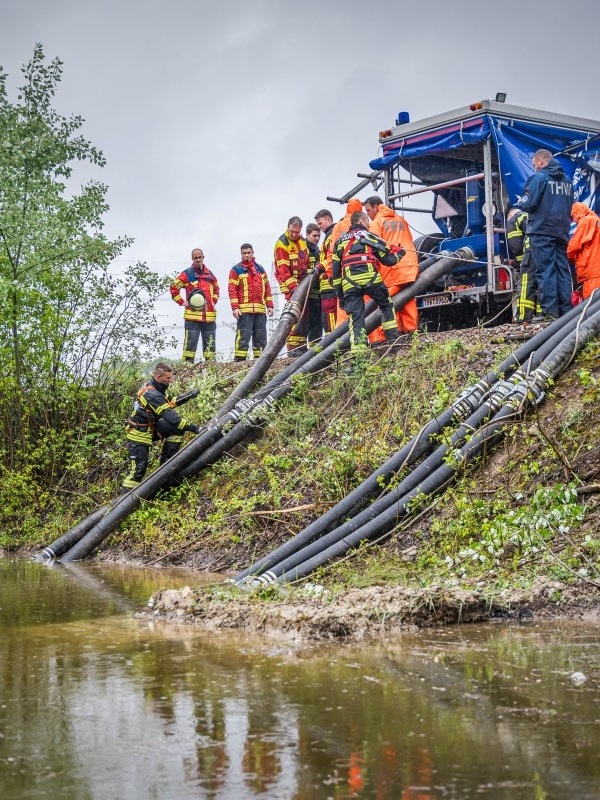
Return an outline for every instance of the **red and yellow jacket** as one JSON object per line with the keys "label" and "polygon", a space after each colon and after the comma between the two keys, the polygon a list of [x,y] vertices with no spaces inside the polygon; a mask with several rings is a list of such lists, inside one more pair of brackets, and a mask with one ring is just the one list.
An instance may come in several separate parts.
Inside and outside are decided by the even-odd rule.
{"label": "red and yellow jacket", "polygon": [[[183,272],[170,284],[170,293],[173,300],[180,305],[185,307],[184,320],[190,320],[200,322],[214,322],[216,318],[216,305],[220,292],[219,286],[215,275],[204,265],[200,270],[193,266]],[[187,305],[187,298],[192,291],[199,288],[204,293],[206,304],[202,309],[195,309]],[[185,301],[181,293],[181,290],[185,291]]]}
{"label": "red and yellow jacket", "polygon": [[382,264],[380,273],[385,284],[388,288],[395,287],[414,282],[418,275],[418,256],[416,252],[408,223],[392,209],[382,204],[378,206],[377,214],[370,224],[369,231],[390,244],[405,249],[405,254],[396,266],[389,267]]}
{"label": "red and yellow jacket", "polygon": [[274,250],[275,276],[286,300],[289,300],[293,292],[307,273],[309,268],[309,257],[306,240],[302,237],[296,242],[292,242],[285,232],[277,241]]}
{"label": "red and yellow jacket", "polygon": [[240,262],[231,269],[229,275],[228,290],[232,311],[238,310],[242,313],[265,314],[267,308],[273,308],[273,302],[270,284],[264,268],[253,259],[251,262]]}
{"label": "red and yellow jacket", "polygon": [[334,293],[332,281],[332,263],[333,243],[332,234],[336,224],[331,224],[324,233],[324,240],[321,249],[320,263],[321,267],[320,282],[320,287],[321,295],[329,296]]}
{"label": "red and yellow jacket", "polygon": [[571,216],[577,226],[567,246],[567,257],[574,262],[578,282],[582,282],[600,277],[600,217],[583,203],[577,202],[572,205]]}

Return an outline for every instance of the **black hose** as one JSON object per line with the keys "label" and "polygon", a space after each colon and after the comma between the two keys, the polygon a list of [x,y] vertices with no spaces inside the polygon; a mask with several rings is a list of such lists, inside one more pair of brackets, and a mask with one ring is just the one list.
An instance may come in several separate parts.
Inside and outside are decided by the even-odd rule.
{"label": "black hose", "polygon": [[41,551],[33,556],[32,560],[45,562],[53,560],[61,556],[65,553],[103,518],[112,505],[112,502],[97,509],[82,520]]}
{"label": "black hose", "polygon": [[[261,399],[269,408],[291,390],[294,378],[313,374],[334,361],[339,351],[349,349],[350,345],[350,336],[347,324],[341,329],[337,329],[324,337],[318,348],[313,348],[301,356],[291,365],[276,376],[256,393],[253,399]],[[421,278],[394,296],[395,307],[401,307],[432,281],[441,273],[455,267],[457,262],[456,255],[449,259],[442,255],[431,261],[443,260],[442,269],[438,265],[429,269]],[[196,474],[207,464],[202,454],[182,471],[181,477],[189,477]],[[366,318],[366,329],[369,334],[381,323],[381,312],[377,309]],[[257,425],[256,421],[259,416],[258,409],[253,409],[253,420],[249,425],[247,421],[237,423],[244,425],[247,433]],[[466,247],[462,252],[462,261],[471,260],[474,254]],[[230,430],[226,437],[231,441],[237,443],[244,437],[240,434],[236,436]],[[229,448],[218,446],[214,452],[223,452]]]}
{"label": "black hose", "polygon": [[[291,329],[300,317],[314,278],[314,272],[304,278],[294,292],[291,299],[282,312],[280,322],[266,349],[242,382],[246,393],[261,380],[282,347]],[[98,523],[118,500],[94,511],[37,555],[36,560],[47,560],[63,555]],[[215,440],[213,429],[209,426],[202,426],[201,433],[208,434],[208,438],[203,439],[206,448]],[[229,401],[231,397],[219,410],[216,415],[217,419],[225,417],[233,407]],[[194,396],[194,391],[180,397],[178,405]],[[239,384],[234,391],[236,405],[241,392]],[[189,445],[196,444],[199,438],[195,438]],[[178,456],[174,456],[172,461]]]}
{"label": "black hose", "polygon": [[[250,400],[238,400],[234,408],[224,413],[218,412],[217,421],[205,427],[197,437],[127,495],[119,499],[107,514],[84,534],[63,556],[62,560],[66,563],[86,557],[131,513],[139,506],[141,500],[150,498],[158,489],[176,482],[179,474],[185,470],[187,475],[193,475],[205,465],[204,451],[215,443],[223,434],[223,430],[227,428],[226,439],[235,443],[242,440],[241,431],[236,432],[229,430],[230,424],[238,422],[252,411],[252,421],[247,430],[257,426],[255,420],[260,417],[259,405],[263,405],[268,408],[291,389],[292,384],[281,385],[287,377],[279,375]],[[290,365],[284,372],[289,377],[311,374],[334,360],[338,349],[347,349],[350,344],[349,334],[336,331],[323,338],[319,350],[313,348]],[[433,264],[415,282],[394,297],[394,305],[398,308],[460,262],[473,260],[474,254],[468,247],[450,256],[442,253],[433,260]],[[378,310],[368,316],[366,323],[367,331],[371,333],[380,323],[381,315]],[[289,303],[288,316],[295,322],[301,310]],[[280,350],[274,351],[275,345],[269,352],[272,361]],[[310,278],[306,286],[306,292],[310,287]],[[218,448],[221,453],[227,448]]]}
{"label": "black hose", "polygon": [[[456,454],[450,463],[441,464],[420,483],[380,514],[323,549],[285,572],[278,575],[277,582],[284,583],[305,577],[316,568],[345,553],[362,542],[373,540],[391,531],[397,524],[400,517],[408,514],[412,504],[417,498],[430,497],[438,493],[465,464],[479,454],[484,447],[493,443],[502,434],[507,423],[523,413],[528,405],[542,401],[544,387],[562,371],[586,343],[600,333],[600,312],[596,312],[592,317],[580,325],[576,325],[569,335],[560,340],[532,374],[523,378],[506,397],[505,404],[487,424],[474,435]],[[315,544],[325,544],[324,540]]]}
{"label": "black hose", "polygon": [[[245,377],[234,389],[230,396],[215,415],[218,418],[229,412],[239,401],[245,398],[264,376],[284,346],[292,326],[280,323],[276,330],[269,340],[265,348]],[[318,271],[313,272],[305,276],[284,308],[281,317],[291,312],[291,316],[298,321],[302,315],[313,282],[318,279]]]}
{"label": "black hose", "polygon": [[537,352],[536,364],[563,338],[566,326],[575,326],[581,313],[588,313],[589,303],[582,307],[575,307],[526,342],[479,382],[462,393],[452,405],[438,416],[425,425],[423,429],[376,471],[332,508],[291,539],[235,576],[233,582],[240,585],[249,575],[256,576],[268,570],[272,572],[275,566],[320,537],[341,519],[350,517],[384,487],[399,470],[414,463],[432,447],[432,438],[453,421],[463,419],[478,408],[490,389],[500,377],[509,375],[516,368],[523,364],[532,353]]}

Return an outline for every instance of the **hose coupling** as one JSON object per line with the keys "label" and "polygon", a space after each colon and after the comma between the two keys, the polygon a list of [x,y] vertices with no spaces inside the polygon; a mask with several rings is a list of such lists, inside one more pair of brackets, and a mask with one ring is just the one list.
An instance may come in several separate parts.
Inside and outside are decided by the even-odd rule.
{"label": "hose coupling", "polygon": [[275,583],[277,577],[272,571],[267,571],[259,575],[249,575],[243,582],[252,589],[257,589]]}
{"label": "hose coupling", "polygon": [[464,390],[457,398],[452,405],[455,415],[465,418],[477,410],[483,399],[489,392],[489,387],[483,381],[479,381],[477,384]]}
{"label": "hose coupling", "polygon": [[498,411],[504,404],[514,388],[514,384],[512,380],[508,380],[498,381],[491,390],[489,395],[488,402],[491,412],[494,413]]}
{"label": "hose coupling", "polygon": [[292,300],[286,301],[286,303],[282,311],[282,315],[287,313],[293,316],[297,320],[300,318],[302,309],[300,304],[296,301]]}

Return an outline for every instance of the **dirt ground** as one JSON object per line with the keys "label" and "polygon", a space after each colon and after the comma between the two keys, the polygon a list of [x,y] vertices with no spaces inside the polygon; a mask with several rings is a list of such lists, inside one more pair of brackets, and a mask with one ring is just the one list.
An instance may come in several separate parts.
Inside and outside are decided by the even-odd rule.
{"label": "dirt ground", "polygon": [[352,590],[340,595],[334,595],[314,584],[286,594],[284,589],[280,599],[261,600],[254,596],[202,589],[162,590],[150,598],[148,611],[140,612],[140,617],[194,625],[209,631],[235,630],[272,635],[301,642],[324,640],[364,639],[409,629],[454,624],[510,620],[526,625],[540,619],[558,618],[597,619],[600,615],[600,588],[588,582],[568,585],[541,577],[527,590],[509,590],[492,597],[478,591],[469,591],[453,587],[432,586],[420,590],[397,587],[374,587]]}

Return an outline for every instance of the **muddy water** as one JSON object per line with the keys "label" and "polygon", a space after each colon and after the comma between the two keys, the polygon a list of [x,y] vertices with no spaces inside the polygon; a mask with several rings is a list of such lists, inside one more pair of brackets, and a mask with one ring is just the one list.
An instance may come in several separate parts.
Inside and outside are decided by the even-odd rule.
{"label": "muddy water", "polygon": [[[600,634],[595,626],[580,624],[470,627],[425,631],[368,644],[296,649],[291,644],[229,636],[211,636],[190,628],[135,620],[132,610],[159,587],[190,584],[189,574],[92,567],[49,568],[23,561],[0,560],[0,796],[4,800],[31,798],[103,799],[172,798],[398,798],[405,800],[444,798],[578,798],[600,798]],[[569,676],[578,671],[588,678],[578,687]]]}

